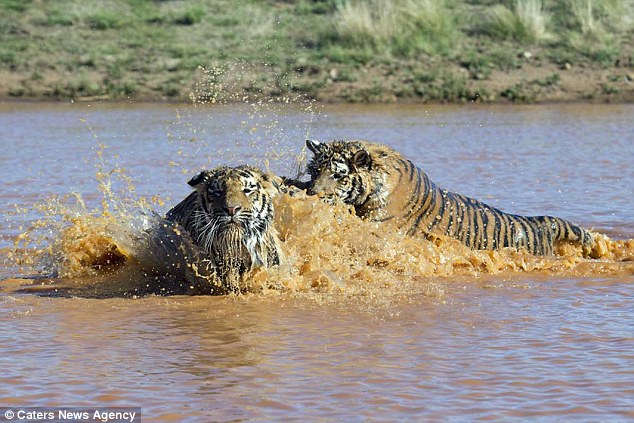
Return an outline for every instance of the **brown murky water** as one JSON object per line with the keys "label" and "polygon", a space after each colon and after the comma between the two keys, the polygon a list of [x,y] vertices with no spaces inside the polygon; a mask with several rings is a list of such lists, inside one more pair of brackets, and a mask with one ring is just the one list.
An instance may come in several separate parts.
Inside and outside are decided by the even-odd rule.
{"label": "brown murky water", "polygon": [[261,105],[202,107],[139,105],[56,105],[0,104],[0,163],[6,171],[0,193],[6,207],[0,227],[0,246],[3,256],[0,279],[55,271],[72,277],[73,292],[102,296],[129,294],[148,281],[115,272],[95,276],[94,263],[114,243],[125,256],[141,257],[134,239],[151,215],[140,216],[139,208],[163,213],[189,192],[185,181],[199,168],[248,163],[290,175],[306,136],[320,140],[361,138],[388,143],[420,165],[440,186],[481,199],[511,213],[558,215],[609,236],[602,260],[584,260],[572,249],[555,258],[536,258],[510,251],[494,253],[471,252],[451,242],[430,243],[405,238],[310,199],[278,198],[276,221],[289,262],[281,269],[254,276],[254,293],[236,297],[184,296],[121,298],[66,298],[17,293],[24,281],[5,281],[0,296],[0,397],[6,406],[141,406],[145,418],[152,421],[334,420],[541,420],[622,421],[634,419],[634,327],[632,321],[634,210],[634,105],[487,107]]}

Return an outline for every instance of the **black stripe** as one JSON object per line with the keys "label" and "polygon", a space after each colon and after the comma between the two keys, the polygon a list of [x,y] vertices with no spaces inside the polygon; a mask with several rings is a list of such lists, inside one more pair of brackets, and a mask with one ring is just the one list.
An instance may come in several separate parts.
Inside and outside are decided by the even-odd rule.
{"label": "black stripe", "polygon": [[459,214],[459,219],[460,225],[458,229],[458,238],[467,245],[469,244],[465,242],[465,230],[467,227],[467,223],[465,219],[466,210],[468,206],[464,201],[463,197],[458,195],[459,209],[460,207]]}
{"label": "black stripe", "polygon": [[489,210],[488,209],[484,209],[483,211],[482,209],[482,219],[483,227],[482,227],[480,232],[479,249],[488,249],[488,236],[487,232],[489,220],[488,217]]}
{"label": "black stripe", "polygon": [[502,241],[501,247],[510,247],[512,244],[512,239],[514,230],[514,226],[511,219],[510,219],[508,214],[501,212],[500,215],[501,220],[504,222],[504,227],[506,231]]}
{"label": "black stripe", "polygon": [[391,215],[391,216],[379,218],[373,218],[372,221],[375,222],[384,222],[392,219],[396,216]]}
{"label": "black stripe", "polygon": [[492,213],[495,221],[495,225],[493,229],[493,231],[491,235],[492,236],[491,249],[495,250],[499,249],[498,248],[501,232],[501,227],[500,212],[496,209],[494,209]]}
{"label": "black stripe", "polygon": [[429,205],[435,205],[436,192],[435,187],[426,175],[421,171],[421,177],[424,183],[424,190],[422,198],[418,202],[418,207],[413,212],[408,215],[406,219],[408,219],[413,216],[416,216],[414,223],[410,227],[407,232],[407,234],[415,234],[421,221],[428,211]]}
{"label": "black stripe", "polygon": [[262,205],[261,211],[268,208],[270,204],[269,201],[268,197],[265,195],[260,195],[260,197]]}
{"label": "black stripe", "polygon": [[[525,247],[529,252],[533,252],[535,241],[537,238],[536,234],[533,228],[525,222],[522,216],[513,215],[512,217],[516,224],[516,226],[520,226],[522,231],[524,235],[521,239],[525,239]],[[518,242],[518,238],[516,235],[515,240],[515,247],[518,248],[522,246],[522,242]],[[534,240],[531,243],[531,237]]]}
{"label": "black stripe", "polygon": [[237,168],[235,170],[238,175],[242,177],[248,178],[253,176],[253,173],[247,170],[244,170]]}
{"label": "black stripe", "polygon": [[409,198],[402,210],[404,211],[407,210],[404,217],[404,220],[407,220],[412,214],[415,205],[419,203],[421,195],[421,190],[420,192],[421,184],[421,173],[420,169],[416,168],[417,174],[417,178],[415,186],[414,191]]}
{"label": "black stripe", "polygon": [[467,220],[463,222],[463,227],[465,230],[465,237],[464,242],[468,247],[472,248],[471,239],[471,230],[473,223],[471,219],[473,208],[470,204],[465,203],[465,212]]}
{"label": "black stripe", "polygon": [[[401,166],[393,165],[391,166],[398,172],[399,176],[399,181],[398,181],[399,183],[403,175],[403,171],[401,170]],[[401,162],[403,161],[401,160],[400,160]]]}
{"label": "black stripe", "polygon": [[456,201],[452,193],[448,193],[448,201],[451,203],[449,212],[448,213],[448,222],[447,227],[445,231],[445,236],[449,236],[453,235],[452,232],[454,225],[454,212],[456,209],[456,205],[457,207]]}
{"label": "black stripe", "polygon": [[409,179],[410,183],[412,181],[414,176],[414,172],[415,168],[418,169],[411,161],[402,159],[401,160],[409,169],[408,168],[409,174]]}
{"label": "black stripe", "polygon": [[[575,225],[569,224],[571,231],[577,236],[577,240],[579,240],[583,239],[582,232],[582,228],[579,228],[581,227]],[[568,239],[567,237],[566,239]]]}
{"label": "black stripe", "polygon": [[[439,195],[440,199],[440,209],[435,215],[432,221],[428,226],[428,232],[431,232],[433,228],[435,228],[442,219],[444,217],[445,203],[442,193]],[[437,197],[438,199],[438,194]]]}

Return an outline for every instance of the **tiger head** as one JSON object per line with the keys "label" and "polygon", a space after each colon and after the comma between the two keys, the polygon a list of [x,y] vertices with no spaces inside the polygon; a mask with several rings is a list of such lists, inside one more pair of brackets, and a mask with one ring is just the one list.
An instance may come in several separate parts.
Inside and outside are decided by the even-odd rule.
{"label": "tiger head", "polygon": [[275,232],[272,227],[274,214],[273,198],[279,191],[279,178],[264,173],[255,168],[246,165],[233,168],[223,167],[201,172],[188,182],[196,191],[198,204],[193,212],[191,225],[185,225],[195,238],[198,245],[211,254],[219,267],[236,268],[240,274],[253,267],[277,264],[278,255]]}
{"label": "tiger head", "polygon": [[278,192],[278,184],[272,177],[252,167],[244,165],[235,168],[223,167],[203,171],[194,177],[187,183],[199,193],[200,209],[197,217],[204,232],[216,231],[234,227],[243,231],[248,234],[254,234],[265,232],[273,220],[273,206],[272,199]]}
{"label": "tiger head", "polygon": [[315,155],[308,164],[307,169],[311,179],[308,185],[307,194],[312,195],[319,195],[330,203],[339,201],[356,206],[361,206],[374,194],[380,190],[382,185],[380,172],[376,172],[378,164],[373,159],[372,153],[366,147],[367,143],[354,141],[334,141],[330,143],[321,143],[316,141],[306,140],[307,148]]}

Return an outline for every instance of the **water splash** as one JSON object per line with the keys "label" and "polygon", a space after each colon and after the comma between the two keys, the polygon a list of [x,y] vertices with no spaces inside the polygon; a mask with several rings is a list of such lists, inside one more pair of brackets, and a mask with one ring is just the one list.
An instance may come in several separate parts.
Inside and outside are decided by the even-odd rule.
{"label": "water splash", "polygon": [[[562,244],[554,257],[537,257],[513,250],[492,251],[473,251],[454,240],[438,237],[430,240],[409,238],[388,227],[360,220],[344,205],[332,207],[310,197],[281,195],[276,201],[276,225],[287,260],[277,268],[256,271],[246,276],[242,289],[265,295],[301,295],[321,301],[336,301],[347,298],[363,298],[382,303],[417,294],[439,297],[443,296],[443,278],[537,272],[554,275],[634,274],[634,240],[616,241],[598,234],[594,260],[583,259],[578,247]],[[99,205],[91,209],[81,195],[71,193],[36,204],[33,208],[40,217],[21,230],[9,255],[23,275],[58,278],[53,285],[63,284],[74,295],[143,295],[149,293],[212,294],[225,292],[205,263],[204,256],[179,230],[163,220],[153,208],[164,205],[164,199],[157,194],[147,198],[137,195],[132,175],[116,163],[117,158],[89,123],[90,116],[83,120],[96,146],[94,163]],[[167,141],[176,147],[177,155],[165,159],[165,166],[175,170],[179,181],[201,168],[249,163],[279,173],[300,176],[306,156],[290,154],[299,139],[310,138],[311,126],[320,112],[313,100],[286,96],[266,101],[251,93],[239,93],[231,88],[231,79],[223,78],[225,74],[240,74],[233,69],[201,68],[203,77],[192,93],[192,103],[195,109],[206,111],[206,119],[193,118],[191,106],[176,110],[175,121],[166,124]],[[240,116],[238,129],[231,140],[218,136],[217,128],[225,128],[230,117]],[[290,127],[283,119],[288,107],[300,108],[305,118]]]}
{"label": "water splash", "polygon": [[[322,111],[314,99],[308,98],[303,93],[293,93],[290,88],[277,97],[263,96],[259,90],[243,91],[244,83],[239,79],[247,75],[258,75],[251,69],[255,66],[238,61],[230,65],[199,67],[199,79],[189,96],[194,109],[189,107],[177,110],[176,119],[167,126],[168,141],[177,147],[177,157],[170,158],[170,165],[186,175],[194,169],[210,168],[222,165],[236,166],[245,163],[285,174],[291,169],[296,173],[298,169],[295,156],[287,153],[295,150],[299,140],[309,138],[315,121]],[[192,117],[192,112],[204,108],[207,112],[204,121]],[[230,140],[222,136],[228,126],[238,126]],[[291,111],[295,117],[298,110],[303,119],[292,123],[285,119]],[[239,121],[235,122],[235,116],[239,116]]]}

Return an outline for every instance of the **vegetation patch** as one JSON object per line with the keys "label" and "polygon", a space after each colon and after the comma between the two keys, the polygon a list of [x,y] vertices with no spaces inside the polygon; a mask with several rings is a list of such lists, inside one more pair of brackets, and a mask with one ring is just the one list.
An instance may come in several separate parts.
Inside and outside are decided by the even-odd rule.
{"label": "vegetation patch", "polygon": [[58,0],[54,2],[0,0],[0,96],[30,98],[123,98],[188,100],[193,90],[201,85],[199,67],[233,69],[222,75],[226,98],[240,98],[240,94],[276,98],[294,94],[325,101],[385,102],[398,101],[451,102],[478,101],[503,101],[526,102],[567,98],[572,100],[592,96],[596,100],[634,100],[634,3],[630,0],[345,0],[297,0],[233,1],[171,0],[151,1],[129,0]]}

